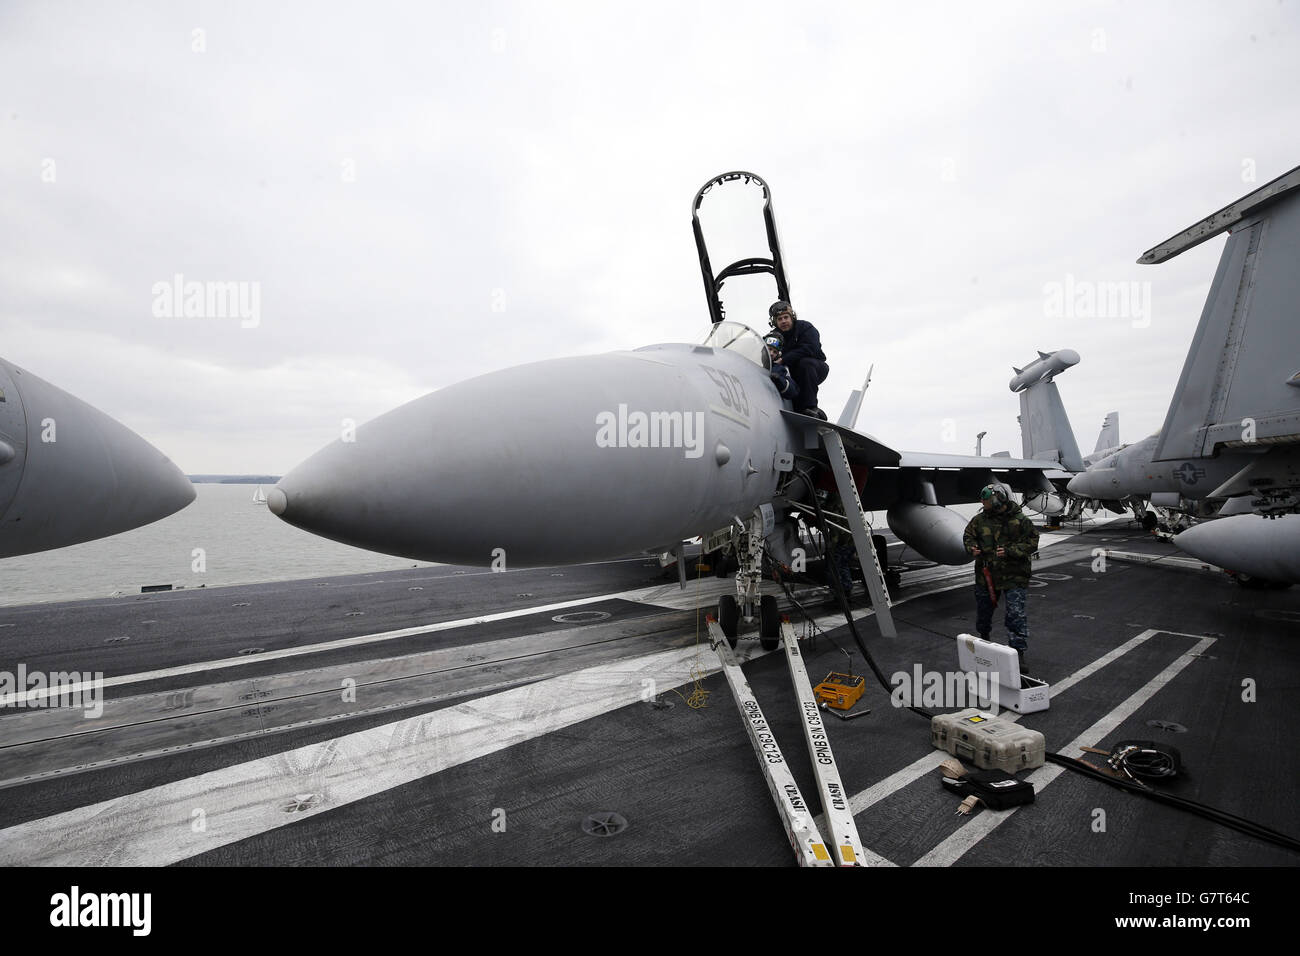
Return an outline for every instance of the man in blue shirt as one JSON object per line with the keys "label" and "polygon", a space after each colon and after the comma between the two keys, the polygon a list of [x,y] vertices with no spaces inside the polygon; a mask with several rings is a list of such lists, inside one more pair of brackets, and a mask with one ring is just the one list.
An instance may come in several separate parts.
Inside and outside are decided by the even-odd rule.
{"label": "man in blue shirt", "polygon": [[787,368],[796,386],[802,413],[826,420],[826,416],[817,406],[818,386],[827,378],[829,371],[817,329],[810,323],[799,319],[788,302],[780,299],[769,307],[769,316],[772,326],[780,333],[784,346],[781,359],[776,360]]}

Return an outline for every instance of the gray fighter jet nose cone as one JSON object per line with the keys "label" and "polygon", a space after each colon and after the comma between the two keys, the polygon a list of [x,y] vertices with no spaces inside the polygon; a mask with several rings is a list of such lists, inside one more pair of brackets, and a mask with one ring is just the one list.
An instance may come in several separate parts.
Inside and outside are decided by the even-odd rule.
{"label": "gray fighter jet nose cone", "polygon": [[328,446],[285,476],[267,492],[267,506],[271,513],[294,526],[323,536],[351,543],[370,534],[371,526],[366,520],[369,507],[365,513],[356,513],[349,503],[349,498],[355,498],[353,483],[357,489],[364,489],[370,480],[380,480],[381,462],[362,463],[367,470],[332,474],[333,465],[353,457],[335,446]]}
{"label": "gray fighter jet nose cone", "polygon": [[1113,494],[1115,469],[1097,469],[1079,474],[1072,478],[1067,485],[1068,491],[1077,496],[1101,499]]}
{"label": "gray fighter jet nose cone", "polygon": [[277,516],[283,516],[287,506],[287,498],[285,492],[277,486],[268,491],[266,504],[270,512]]}
{"label": "gray fighter jet nose cone", "polygon": [[0,443],[13,450],[9,456],[0,454],[0,558],[52,549],[123,532],[166,517],[189,504],[196,497],[193,485],[166,456],[128,428],[90,405],[30,373],[0,359]]}
{"label": "gray fighter jet nose cone", "polygon": [[[287,474],[267,497],[272,511],[296,527],[358,547],[430,561],[509,568],[605,559],[672,545],[701,531],[728,525],[735,514],[747,514],[775,489],[775,438],[766,438],[760,453],[747,418],[723,405],[724,396],[688,348],[684,353],[624,352],[544,361],[480,376],[420,398],[359,427],[353,436],[327,446]],[[745,372],[752,363],[728,352],[711,356],[719,381],[728,367]],[[743,465],[750,458],[763,464],[763,480],[746,480]],[[737,453],[720,459],[715,450],[723,436]]]}

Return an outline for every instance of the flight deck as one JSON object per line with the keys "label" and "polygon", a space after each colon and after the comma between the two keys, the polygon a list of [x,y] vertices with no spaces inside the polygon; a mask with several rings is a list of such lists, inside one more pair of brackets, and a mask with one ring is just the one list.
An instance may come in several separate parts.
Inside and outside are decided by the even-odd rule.
{"label": "flight deck", "polygon": [[[651,559],[503,572],[445,567],[0,609],[6,669],[102,671],[102,715],[28,702],[0,714],[0,863],[8,865],[655,865],[794,866],[794,857],[710,648],[705,617],[734,581],[694,575],[683,592]],[[1284,742],[1300,713],[1300,589],[1247,591],[1123,520],[1044,534],[1029,598],[1029,672],[1052,684],[1051,709],[1019,718],[1068,756],[1133,738],[1162,740],[1180,749],[1184,770],[1160,787],[1293,835],[1300,756]],[[1035,772],[1036,802],[1013,810],[958,815],[936,769],[947,755],[931,746],[927,721],[893,704],[869,673],[824,589],[795,588],[806,617],[767,579],[798,634],[809,675],[849,670],[869,676],[858,719],[825,721],[868,862],[885,866],[1295,866],[1300,854],[1049,765]],[[891,538],[890,565],[908,567],[892,611],[898,637],[881,638],[859,588],[853,609],[857,626],[885,675],[956,670],[956,636],[973,628],[970,569],[929,567]],[[751,627],[735,651],[778,739],[795,745],[801,724],[781,653],[764,653]],[[819,812],[808,761],[791,761],[793,776]]]}

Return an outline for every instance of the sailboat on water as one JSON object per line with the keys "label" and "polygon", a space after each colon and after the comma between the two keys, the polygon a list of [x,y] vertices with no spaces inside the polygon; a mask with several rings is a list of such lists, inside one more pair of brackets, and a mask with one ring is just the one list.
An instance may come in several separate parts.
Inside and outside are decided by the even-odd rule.
{"label": "sailboat on water", "polygon": [[252,496],[253,503],[258,504],[265,504],[267,500],[267,497],[262,485],[259,485]]}

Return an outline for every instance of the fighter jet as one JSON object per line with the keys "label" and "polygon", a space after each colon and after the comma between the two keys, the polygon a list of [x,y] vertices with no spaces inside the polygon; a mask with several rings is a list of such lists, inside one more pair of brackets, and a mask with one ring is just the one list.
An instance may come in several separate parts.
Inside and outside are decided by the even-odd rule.
{"label": "fighter jet", "polygon": [[1084,456],[1085,468],[1093,466],[1111,455],[1123,450],[1128,445],[1120,441],[1119,411],[1111,411],[1105,416],[1094,450],[1091,454]]}
{"label": "fighter jet", "polygon": [[22,368],[0,359],[0,559],[62,547],[130,530],[168,516],[189,504],[196,497],[192,484],[169,459],[142,438],[102,412]]}
{"label": "fighter jet", "polygon": [[[1012,367],[1015,373],[1008,386],[1013,393],[1019,393],[1023,454],[1030,459],[1052,459],[1059,463],[1059,468],[1045,475],[1054,487],[1054,492],[1040,492],[1026,497],[1024,504],[1030,510],[1049,517],[1054,525],[1062,519],[1077,519],[1087,500],[1066,490],[1070,480],[1098,461],[1120,450],[1117,411],[1107,413],[1094,452],[1087,456],[1081,456],[1067,415],[1054,380],[1055,376],[1079,363],[1080,355],[1072,349],[1061,349],[1049,353],[1039,351],[1037,359],[1022,368]],[[1106,505],[1119,514],[1124,510],[1118,502],[1106,501]]]}
{"label": "fighter jet", "polygon": [[[1156,433],[1094,463],[1084,472],[1072,478],[1067,487],[1070,493],[1085,499],[1129,505],[1141,521],[1146,513],[1154,515],[1147,523],[1154,523],[1157,512],[1169,524],[1169,514],[1175,513],[1195,517],[1211,517],[1224,502],[1212,498],[1213,492],[1245,466],[1247,460],[1230,454],[1215,458],[1198,458],[1165,463],[1153,460],[1160,436]],[[1158,511],[1146,512],[1147,502]]]}
{"label": "fighter jet", "polygon": [[[737,602],[723,601],[719,609],[733,629],[737,606],[752,618],[763,549],[783,536],[790,513],[812,511],[818,491],[838,489],[846,502],[854,495],[835,479],[836,468],[851,479],[861,503],[845,504],[845,511],[887,511],[891,529],[917,552],[938,563],[961,564],[970,560],[961,542],[966,520],[943,505],[977,500],[981,487],[996,480],[1021,493],[1052,489],[1042,476],[1055,462],[903,452],[851,427],[795,413],[769,377],[771,361],[762,337],[746,325],[725,319],[718,292],[727,277],[768,273],[776,278],[778,297],[789,301],[769,188],[752,172],[715,176],[696,195],[693,220],[713,325],[700,341],[652,345],[627,351],[542,361],[482,375],[419,398],[358,428],[352,440],[334,442],[291,471],[268,493],[268,508],[283,520],[314,533],[362,548],[429,561],[503,567],[589,562],[634,554],[670,552],[692,537],[727,542],[740,561]],[[741,180],[762,187],[770,256],[742,259],[713,276],[698,219],[699,204],[710,187]]]}
{"label": "fighter jet", "polygon": [[1300,324],[1296,310],[1300,297],[1300,170],[1299,166],[1144,253],[1139,263],[1159,263],[1226,231],[1230,232],[1161,432],[1114,455],[1069,482],[1069,491],[1089,498],[1146,497],[1154,505],[1197,517],[1219,516],[1175,535],[1173,542],[1195,556],[1234,572],[1242,583],[1300,581],[1300,465]]}

